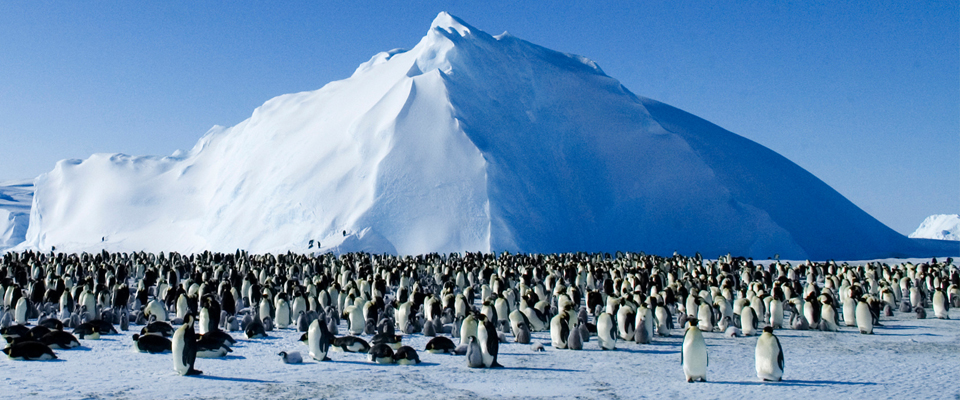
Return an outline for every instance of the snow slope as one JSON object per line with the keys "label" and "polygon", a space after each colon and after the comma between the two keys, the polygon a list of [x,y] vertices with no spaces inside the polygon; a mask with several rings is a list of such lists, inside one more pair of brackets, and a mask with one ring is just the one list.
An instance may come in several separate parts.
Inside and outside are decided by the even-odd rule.
{"label": "snow slope", "polygon": [[[615,351],[600,351],[595,336],[578,351],[551,348],[549,332],[533,333],[533,340],[544,344],[545,352],[534,353],[529,345],[514,344],[512,334],[501,347],[498,359],[505,369],[470,369],[464,357],[423,352],[427,338],[419,334],[404,335],[403,343],[416,348],[423,363],[413,366],[369,364],[365,354],[329,352],[330,362],[306,361],[299,365],[283,364],[277,354],[281,351],[307,353],[307,347],[298,341],[301,333],[291,329],[270,332],[270,339],[247,339],[237,332],[232,335],[239,340],[232,353],[224,359],[197,359],[196,366],[204,375],[183,378],[174,372],[171,354],[137,354],[129,337],[141,328],[131,324],[131,330],[97,340],[81,340],[83,348],[56,351],[58,361],[14,361],[2,356],[4,394],[12,398],[120,398],[143,399],[180,398],[212,399],[263,398],[394,398],[411,399],[442,398],[688,398],[734,399],[747,398],[955,398],[960,392],[955,383],[960,351],[960,310],[952,308],[949,321],[932,318],[919,320],[910,312],[882,318],[883,327],[877,327],[872,335],[860,335],[855,327],[842,327],[839,332],[776,330],[785,354],[785,371],[782,382],[762,382],[757,379],[753,360],[757,337],[729,338],[718,332],[704,332],[709,354],[708,383],[686,383],[679,361],[683,330],[673,329],[669,338],[656,337],[648,346],[618,340]],[[341,322],[341,335],[346,329],[346,322]]]}
{"label": "snow slope", "polygon": [[939,214],[933,215],[926,218],[917,229],[917,230],[909,235],[910,238],[921,238],[947,240],[957,241],[960,240],[960,215],[956,214]]}
{"label": "snow slope", "polygon": [[240,248],[255,252],[359,250],[407,254],[462,251],[502,251],[543,252],[631,250],[662,254],[700,252],[707,257],[730,253],[761,258],[861,259],[898,256],[957,255],[957,247],[940,242],[911,240],[886,227],[800,167],[764,147],[669,106],[634,95],[585,57],[555,52],[505,34],[494,37],[442,12],[415,48],[378,53],[347,78],[314,91],[278,96],[257,109],[250,118],[231,128],[213,127],[191,151],[167,157],[135,157],[119,154],[96,154],[85,160],[65,160],[37,179],[35,200],[24,248],[133,251],[231,251]]}
{"label": "snow slope", "polygon": [[33,195],[33,180],[21,180],[17,181],[0,182],[0,251],[7,249],[19,244],[25,240]]}

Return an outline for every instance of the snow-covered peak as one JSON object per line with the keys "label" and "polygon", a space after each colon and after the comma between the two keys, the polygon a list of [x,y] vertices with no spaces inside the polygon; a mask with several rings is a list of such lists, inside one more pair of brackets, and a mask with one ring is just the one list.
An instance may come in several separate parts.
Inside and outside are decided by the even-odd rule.
{"label": "snow-covered peak", "polygon": [[941,239],[939,240],[960,240],[960,215],[956,214],[938,214],[927,217],[916,230],[916,231],[909,235],[910,238]]}
{"label": "snow-covered peak", "polygon": [[470,34],[477,30],[459,18],[450,14],[445,11],[441,11],[431,24],[431,30],[436,29],[441,29],[449,33],[456,33],[463,37],[470,35]]}
{"label": "snow-covered peak", "polygon": [[411,49],[377,53],[349,78],[313,91],[277,96],[258,107],[248,119],[232,127],[211,129],[190,152],[169,157],[92,156],[84,161],[62,162],[38,179],[24,248],[65,250],[232,251],[242,248],[252,252],[355,250],[409,254],[473,251],[550,252],[626,250],[663,254],[700,252],[709,258],[729,253],[760,258],[843,259],[939,255],[947,251],[939,243],[917,244],[875,220],[811,174],[768,149],[673,107],[634,95],[585,57],[557,52],[505,34],[495,38],[446,13],[440,13],[425,36]]}

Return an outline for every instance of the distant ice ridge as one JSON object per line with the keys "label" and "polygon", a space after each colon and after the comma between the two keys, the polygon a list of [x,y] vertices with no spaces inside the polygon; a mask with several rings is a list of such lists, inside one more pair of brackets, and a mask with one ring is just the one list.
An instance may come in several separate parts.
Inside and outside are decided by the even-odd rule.
{"label": "distant ice ridge", "polygon": [[346,79],[329,83],[319,90],[278,96],[255,110],[250,118],[230,128],[214,127],[189,151],[169,157],[135,157],[119,154],[96,154],[85,160],[64,160],[38,179],[24,248],[72,251],[193,251],[246,249],[252,252],[365,251],[407,254],[488,251],[498,252],[641,251],[668,255],[676,252],[714,257],[728,253],[761,258],[861,259],[956,252],[938,242],[911,240],[880,223],[805,170],[772,151],[676,108],[635,95],[585,57],[556,52],[505,34],[492,36],[442,12],[416,47],[376,54]]}
{"label": "distant ice ridge", "polygon": [[29,221],[30,210],[33,196],[33,180],[21,180],[19,181],[0,182],[0,252],[24,242]]}
{"label": "distant ice ridge", "polygon": [[917,230],[909,235],[910,238],[921,238],[960,241],[960,215],[956,214],[939,214],[933,215],[926,218],[917,229]]}

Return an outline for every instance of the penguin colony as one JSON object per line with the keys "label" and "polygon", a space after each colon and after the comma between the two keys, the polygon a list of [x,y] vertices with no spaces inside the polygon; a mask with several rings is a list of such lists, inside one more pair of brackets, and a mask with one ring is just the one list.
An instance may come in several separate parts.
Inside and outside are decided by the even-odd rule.
{"label": "penguin colony", "polygon": [[[195,255],[134,253],[65,254],[29,252],[6,252],[0,264],[0,333],[8,343],[3,352],[13,359],[46,360],[58,358],[54,351],[92,345],[100,336],[132,331],[133,347],[144,353],[172,353],[174,370],[181,375],[203,374],[195,365],[197,358],[223,357],[232,351],[233,335],[243,335],[250,340],[266,337],[277,328],[303,331],[304,353],[317,362],[330,360],[329,352],[363,352],[374,363],[412,365],[421,363],[416,349],[403,344],[403,335],[416,334],[433,337],[422,351],[463,356],[468,368],[500,368],[499,344],[508,341],[531,345],[531,351],[544,351],[542,343],[531,343],[530,332],[549,331],[553,349],[581,350],[589,346],[615,352],[618,340],[646,344],[684,329],[680,364],[686,381],[707,381],[709,356],[702,332],[721,332],[732,337],[757,335],[755,369],[760,380],[780,381],[784,372],[784,353],[774,329],[836,331],[850,327],[868,335],[896,311],[924,318],[929,307],[937,318],[948,319],[949,307],[960,307],[960,272],[949,257],[945,262],[855,265],[805,262],[798,265],[776,261],[764,266],[743,258],[660,257],[640,253],[523,255],[475,253],[402,257],[361,253],[334,255],[203,253]],[[279,352],[282,362],[295,365],[304,362],[299,350]],[[346,332],[340,332],[341,319],[347,322]]]}

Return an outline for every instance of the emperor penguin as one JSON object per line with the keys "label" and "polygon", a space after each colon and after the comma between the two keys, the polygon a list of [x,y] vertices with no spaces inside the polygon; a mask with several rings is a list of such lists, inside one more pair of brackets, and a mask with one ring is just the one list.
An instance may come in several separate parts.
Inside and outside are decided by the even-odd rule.
{"label": "emperor penguin", "polygon": [[858,307],[857,299],[855,299],[852,297],[848,297],[843,300],[843,321],[846,326],[858,326],[858,320],[856,311]]}
{"label": "emperor penguin", "polygon": [[483,363],[486,367],[490,368],[503,367],[497,361],[499,346],[499,337],[494,322],[484,317],[481,318],[477,333],[477,337],[481,350]]}
{"label": "emperor penguin", "polygon": [[581,333],[579,327],[584,325],[577,325],[575,328],[570,330],[567,340],[566,344],[568,349],[573,350],[583,350],[583,341]]}
{"label": "emperor penguin", "polygon": [[770,318],[769,322],[771,326],[778,329],[783,327],[784,317],[784,310],[783,303],[775,297],[770,300],[769,307]]}
{"label": "emperor penguin", "polygon": [[14,322],[21,325],[26,325],[27,321],[28,306],[26,297],[20,297],[17,301],[15,309],[15,313]]}
{"label": "emperor penguin", "polygon": [[363,316],[362,310],[356,306],[346,306],[344,312],[344,313],[348,314],[349,322],[349,331],[351,335],[358,335],[362,334],[365,330],[366,321]]}
{"label": "emperor penguin", "polygon": [[331,343],[333,339],[331,334],[327,330],[326,324],[321,324],[319,318],[311,322],[307,333],[308,337],[307,342],[309,350],[309,355],[316,360],[321,361],[327,361],[331,360],[327,356]]}
{"label": "emperor penguin", "polygon": [[855,311],[856,315],[856,323],[861,334],[873,334],[873,320],[871,311],[868,303],[861,299],[857,304]]}
{"label": "emperor penguin", "polygon": [[947,306],[947,296],[945,296],[943,290],[938,289],[933,293],[932,303],[935,316],[939,319],[950,319],[949,316]]}
{"label": "emperor penguin", "polygon": [[597,331],[599,346],[604,350],[612,350],[616,349],[617,329],[616,323],[614,324],[612,316],[608,313],[605,312],[600,314],[597,324]]}
{"label": "emperor penguin", "polygon": [[461,345],[468,342],[468,338],[471,336],[477,336],[478,332],[478,322],[472,313],[468,313],[466,317],[461,324],[460,331],[460,343]]}
{"label": "emperor penguin", "polygon": [[685,332],[682,344],[681,361],[685,377],[688,383],[698,379],[703,382],[706,382],[707,367],[709,363],[706,345],[702,333],[698,327],[698,322],[694,317]]}
{"label": "emperor penguin", "polygon": [[475,336],[469,336],[467,339],[467,347],[466,354],[467,366],[471,368],[481,368],[485,366],[483,359],[483,355],[480,347]]}
{"label": "emperor penguin", "polygon": [[166,309],[160,301],[153,299],[155,300],[150,300],[143,311],[144,315],[148,318],[155,317],[157,321],[167,321],[168,317]]}
{"label": "emperor penguin", "polygon": [[749,306],[745,307],[741,310],[740,321],[741,330],[744,336],[750,336],[755,335],[758,327],[758,318],[755,313],[754,308]]}
{"label": "emperor penguin", "polygon": [[769,326],[764,328],[757,342],[755,354],[757,377],[765,381],[781,381],[784,369],[784,357],[781,345],[778,338],[773,333],[773,327]]}
{"label": "emperor penguin", "polygon": [[708,302],[698,300],[697,315],[698,323],[698,327],[701,331],[712,332],[714,329],[715,325],[713,309]]}
{"label": "emperor penguin", "polygon": [[517,328],[514,334],[515,336],[515,342],[521,344],[530,344],[531,340],[530,330],[527,323],[521,323]]}
{"label": "emperor penguin", "polygon": [[292,323],[291,308],[289,303],[283,293],[277,295],[274,308],[276,317],[275,320],[276,324],[279,329],[285,329]]}
{"label": "emperor penguin", "polygon": [[670,336],[669,325],[671,317],[669,311],[662,305],[658,304],[655,309],[656,322],[657,332],[658,335],[664,337]]}
{"label": "emperor penguin", "polygon": [[197,338],[193,327],[194,321],[194,316],[188,313],[184,317],[184,322],[182,326],[177,329],[173,336],[171,343],[171,348],[173,359],[174,369],[181,375],[197,375],[202,374],[202,371],[194,369],[194,365],[197,354]]}
{"label": "emperor penguin", "polygon": [[568,318],[568,314],[566,311],[562,311],[551,319],[551,340],[552,344],[555,349],[565,349],[567,346],[567,341],[569,337],[569,326],[566,320]]}
{"label": "emperor penguin", "polygon": [[837,319],[836,311],[833,306],[831,300],[827,299],[828,300],[822,303],[819,326],[821,331],[838,332],[839,328],[836,323]]}

